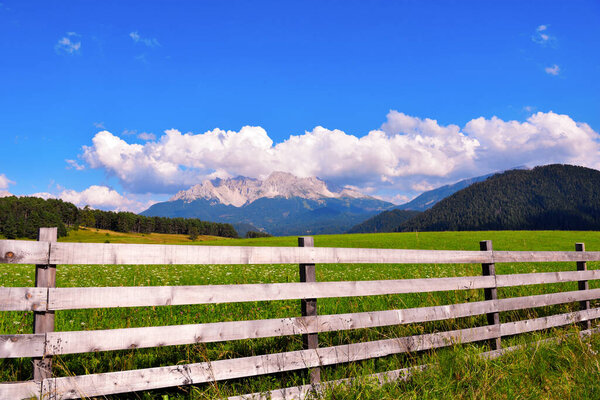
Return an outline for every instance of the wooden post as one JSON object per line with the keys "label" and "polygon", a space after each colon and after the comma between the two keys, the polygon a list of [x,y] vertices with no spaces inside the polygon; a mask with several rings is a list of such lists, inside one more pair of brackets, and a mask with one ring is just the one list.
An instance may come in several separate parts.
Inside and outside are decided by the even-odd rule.
{"label": "wooden post", "polygon": [[[494,280],[496,275],[494,263],[482,263],[482,274],[485,276],[494,276]],[[497,287],[491,288],[484,288],[484,294],[485,300],[498,300],[497,291]],[[487,316],[488,325],[498,325],[500,324],[498,312],[495,312],[486,314]],[[487,240],[485,241],[480,241],[480,251],[492,251],[493,249],[492,240]],[[490,344],[493,350],[499,350],[501,347],[501,336],[491,340]]]}
{"label": "wooden post", "polygon": [[[37,287],[56,287],[56,265],[41,264],[36,266],[35,282]],[[40,334],[38,333],[54,332],[54,311],[34,311],[33,333]],[[46,356],[33,359],[34,381],[41,381],[52,376],[52,361],[51,357]],[[57,227],[52,228],[40,228],[39,232],[38,241],[51,242],[57,242]]]}
{"label": "wooden post", "polygon": [[[299,264],[300,282],[316,282],[316,268],[315,264]],[[317,299],[301,299],[301,312],[302,316],[317,316]],[[303,349],[314,349],[318,348],[318,333],[303,334]],[[313,237],[298,237],[298,247],[314,247],[314,241]],[[315,367],[310,372],[310,381],[312,385],[320,382],[320,367]]]}
{"label": "wooden post", "polygon": [[[589,290],[588,280],[584,280],[582,281],[578,281],[578,290]],[[584,261],[576,262],[578,271],[587,271],[587,263]],[[586,310],[590,309],[590,300],[580,301],[580,310]],[[581,252],[585,251],[585,243],[575,243],[575,250]],[[581,327],[584,329],[591,329],[591,320],[588,320],[581,323]]]}

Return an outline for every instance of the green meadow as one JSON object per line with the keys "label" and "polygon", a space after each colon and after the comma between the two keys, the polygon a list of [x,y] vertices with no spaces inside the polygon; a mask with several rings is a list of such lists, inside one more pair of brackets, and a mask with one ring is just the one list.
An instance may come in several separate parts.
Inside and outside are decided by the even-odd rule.
{"label": "green meadow", "polygon": [[[436,366],[417,374],[411,381],[380,386],[361,379],[353,388],[337,388],[324,394],[328,398],[462,398],[467,399],[494,398],[600,398],[598,379],[586,379],[600,374],[599,340],[594,336],[588,343],[570,338],[564,344],[539,346],[539,351],[527,349],[493,360],[483,360],[474,355],[487,349],[485,342],[438,351],[392,356],[322,369],[322,380],[332,380],[428,363]],[[159,265],[116,266],[112,265],[58,265],[57,270],[57,287],[195,285],[245,283],[298,282],[298,265]],[[564,231],[487,231],[483,232],[437,232],[331,235],[315,236],[315,246],[336,247],[478,250],[480,240],[492,240],[495,250],[574,250],[575,242],[584,242],[588,251],[600,251],[600,233]],[[56,331],[64,331],[189,324],[224,321],[292,317],[300,315],[300,300],[266,302],[60,311],[56,313]],[[54,371],[57,376],[75,375],[154,367],[297,350],[302,348],[301,336],[272,338],[71,355],[56,357]],[[326,264],[317,266],[317,281],[397,279],[480,275],[480,264],[396,265]],[[222,397],[304,384],[308,381],[307,372],[301,371],[224,382],[107,397],[117,399],[135,398],[146,399],[193,399]],[[318,314],[331,314],[430,306],[483,300],[483,290],[327,299],[318,299]],[[60,241],[85,242],[114,242],[255,246],[297,246],[297,237],[281,237],[250,239],[226,239],[205,237],[193,242],[185,236],[154,238],[150,235],[124,234],[93,230],[73,231]],[[437,322],[319,334],[320,347],[486,325],[485,315]],[[0,286],[32,286],[34,282],[34,265],[0,265]],[[0,317],[0,334],[32,333],[32,312],[1,312]],[[32,376],[31,359],[0,360],[0,381],[30,380]],[[497,274],[574,270],[573,263],[534,263],[528,264],[497,264]],[[499,297],[522,296],[577,289],[577,282],[498,289]],[[505,322],[554,314],[578,309],[578,303],[501,313],[501,321]],[[577,327],[502,339],[505,346],[538,340],[543,337],[563,335]],[[600,264],[588,263],[588,269],[598,269]],[[590,282],[590,288],[599,287],[596,282]],[[578,386],[587,381],[587,387]]]}

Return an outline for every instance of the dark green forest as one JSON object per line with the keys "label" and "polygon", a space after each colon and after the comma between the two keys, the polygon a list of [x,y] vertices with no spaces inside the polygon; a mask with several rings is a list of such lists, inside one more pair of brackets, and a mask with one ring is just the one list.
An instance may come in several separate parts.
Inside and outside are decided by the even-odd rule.
{"label": "dark green forest", "polygon": [[421,213],[420,211],[394,209],[394,210],[385,211],[351,228],[347,233],[366,233],[389,232],[393,232],[397,230],[399,225]]}
{"label": "dark green forest", "polygon": [[396,231],[465,231],[488,230],[600,230],[600,171],[582,167],[555,164],[535,168],[531,170],[513,170],[495,175],[482,182],[476,183],[447,197],[425,212],[401,224]]}
{"label": "dark green forest", "polygon": [[50,199],[46,200],[34,197],[11,197],[0,198],[0,234],[9,239],[22,238],[37,239],[39,227],[58,227],[58,237],[67,236],[67,229],[76,229],[80,226],[111,230],[119,232],[156,233],[210,235],[228,237],[238,237],[237,233],[231,224],[208,222],[193,218],[146,217],[129,212],[116,212],[91,209],[87,207],[80,209],[73,204],[56,199]]}

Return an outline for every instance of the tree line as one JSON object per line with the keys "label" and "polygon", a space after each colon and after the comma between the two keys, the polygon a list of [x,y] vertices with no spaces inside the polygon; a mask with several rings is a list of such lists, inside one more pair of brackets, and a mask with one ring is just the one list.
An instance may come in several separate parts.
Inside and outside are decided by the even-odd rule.
{"label": "tree line", "polygon": [[231,224],[219,223],[204,221],[194,218],[182,218],[148,217],[135,214],[131,212],[117,212],[92,209],[86,206],[82,209],[78,208],[74,204],[57,199],[43,199],[35,197],[21,197],[11,196],[0,198],[0,234],[9,239],[22,238],[37,239],[39,227],[58,227],[58,237],[66,236],[68,229],[77,229],[81,226],[85,227],[111,230],[119,232],[154,233],[186,234],[191,235],[210,235],[237,238],[238,234]]}
{"label": "tree line", "polygon": [[582,167],[555,164],[535,168],[531,170],[514,170],[495,175],[482,182],[476,183],[451,195],[438,203],[430,209],[398,225],[397,231],[520,230],[600,230],[600,171]]}

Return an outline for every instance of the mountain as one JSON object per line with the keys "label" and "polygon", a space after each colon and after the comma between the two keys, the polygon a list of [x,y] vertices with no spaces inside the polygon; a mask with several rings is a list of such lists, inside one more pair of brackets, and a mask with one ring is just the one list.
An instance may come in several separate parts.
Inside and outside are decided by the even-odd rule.
{"label": "mountain", "polygon": [[434,206],[438,202],[462,189],[466,188],[474,183],[480,182],[485,180],[495,174],[490,174],[482,176],[462,180],[456,183],[449,185],[445,185],[435,189],[427,191],[418,196],[409,202],[395,207],[397,210],[409,210],[424,211]]}
{"label": "mountain", "polygon": [[264,180],[242,177],[205,181],[173,196],[169,201],[155,204],[141,214],[149,216],[180,217],[191,217],[236,224],[250,224],[261,230],[277,235],[293,235],[339,233],[344,232],[356,224],[384,210],[392,208],[393,204],[363,194],[353,189],[336,187],[316,177],[300,178],[288,173],[274,172]]}
{"label": "mountain", "polygon": [[394,210],[389,210],[372,217],[348,230],[347,233],[367,233],[388,232],[392,232],[396,231],[399,225],[421,213],[421,211],[392,209]]}
{"label": "mountain", "polygon": [[416,217],[401,224],[397,230],[402,231],[509,230],[600,230],[600,171],[582,167],[555,164],[535,168],[531,170],[512,170],[490,177],[484,181],[476,183],[451,195]]}
{"label": "mountain", "polygon": [[[483,181],[495,174],[505,172],[504,170],[497,172],[477,177],[465,179],[453,184],[443,186],[424,192],[411,201],[394,208],[401,210],[409,210],[424,211],[434,206],[436,203],[460,190],[465,188],[475,183]],[[511,169],[516,170],[529,169],[525,166],[521,166],[517,167]]]}

